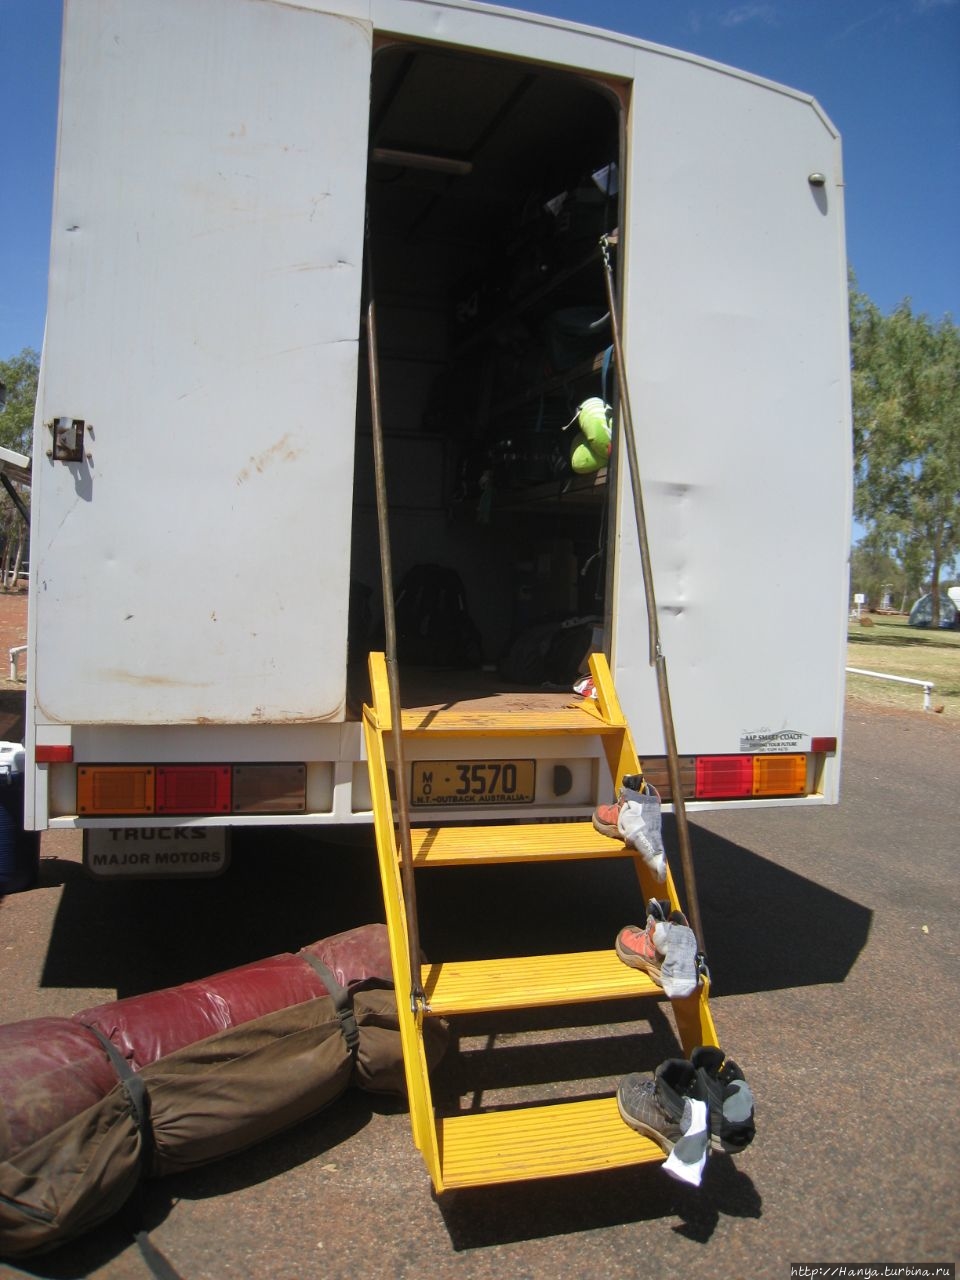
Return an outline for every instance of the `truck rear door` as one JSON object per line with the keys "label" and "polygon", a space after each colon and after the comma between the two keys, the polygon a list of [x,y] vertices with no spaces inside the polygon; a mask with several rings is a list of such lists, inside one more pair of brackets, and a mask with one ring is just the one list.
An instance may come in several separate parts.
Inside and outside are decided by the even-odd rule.
{"label": "truck rear door", "polygon": [[35,449],[33,559],[35,713],[39,722],[85,724],[277,723],[342,717],[344,703],[351,505],[371,41],[370,24],[289,4],[242,0],[66,0],[50,287],[39,418]]}
{"label": "truck rear door", "polygon": [[[813,736],[839,734],[842,710],[851,471],[842,176],[838,135],[815,103],[799,93],[692,60],[641,49],[638,53],[630,127],[623,310],[626,354],[660,624],[681,753],[739,752],[770,731],[786,732],[806,751]],[[622,553],[617,563],[614,651],[615,680],[627,714],[647,743],[656,743],[660,719],[653,671],[648,664],[646,615],[629,480],[624,466],[619,515]]]}

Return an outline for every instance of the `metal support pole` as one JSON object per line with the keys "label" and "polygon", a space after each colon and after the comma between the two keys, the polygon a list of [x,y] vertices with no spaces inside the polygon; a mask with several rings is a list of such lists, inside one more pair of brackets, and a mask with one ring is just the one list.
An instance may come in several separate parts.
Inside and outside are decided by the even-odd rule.
{"label": "metal support pole", "polygon": [[398,673],[392,565],[389,530],[380,391],[376,315],[369,230],[368,226],[366,251],[368,296],[366,314],[366,328],[373,442],[385,631],[385,658],[391,715],[397,819],[411,981],[410,1004],[414,1013],[426,1007],[422,978],[416,891],[409,818],[409,809],[402,735],[402,713]]}
{"label": "metal support pole", "polygon": [[655,668],[670,783],[686,897],[686,914],[702,953],[705,947],[687,819],[680,777],[678,753],[667,676],[666,661],[662,651],[649,545],[643,503],[640,471],[623,354],[609,247],[613,240],[604,235],[601,246],[619,389],[621,438],[625,447],[629,466],[648,620],[649,662]]}

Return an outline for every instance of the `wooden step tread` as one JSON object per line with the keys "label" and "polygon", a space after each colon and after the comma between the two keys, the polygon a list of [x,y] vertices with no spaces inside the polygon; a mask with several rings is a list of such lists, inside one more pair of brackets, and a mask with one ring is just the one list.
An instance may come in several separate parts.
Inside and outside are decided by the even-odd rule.
{"label": "wooden step tread", "polygon": [[612,949],[608,950],[467,961],[447,961],[425,965],[422,973],[424,989],[430,1013],[437,1016],[498,1010],[552,1006],[619,998],[663,996],[662,990],[647,974],[625,965]]}
{"label": "wooden step tread", "polygon": [[506,737],[537,737],[572,734],[592,736],[622,732],[623,726],[606,722],[583,706],[576,705],[546,710],[502,711],[475,709],[415,709],[402,711],[402,728],[405,736],[444,735],[454,737],[487,736]]}
{"label": "wooden step tread", "polygon": [[442,1181],[437,1191],[598,1171],[665,1160],[665,1153],[655,1142],[631,1129],[620,1116],[614,1096],[505,1111],[463,1114],[438,1119],[437,1126]]}
{"label": "wooden step tread", "polygon": [[410,833],[414,865],[418,867],[434,867],[526,862],[541,862],[634,856],[634,851],[619,840],[598,833],[589,820],[576,822],[488,825],[470,823],[439,827],[412,828]]}

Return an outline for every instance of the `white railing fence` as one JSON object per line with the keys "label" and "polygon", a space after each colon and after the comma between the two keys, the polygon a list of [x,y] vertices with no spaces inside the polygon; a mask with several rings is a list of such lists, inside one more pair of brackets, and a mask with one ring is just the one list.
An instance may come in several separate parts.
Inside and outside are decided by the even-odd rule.
{"label": "white railing fence", "polygon": [[923,709],[927,711],[931,710],[931,693],[935,686],[932,681],[905,677],[867,670],[847,667],[847,673],[917,686],[923,688]]}

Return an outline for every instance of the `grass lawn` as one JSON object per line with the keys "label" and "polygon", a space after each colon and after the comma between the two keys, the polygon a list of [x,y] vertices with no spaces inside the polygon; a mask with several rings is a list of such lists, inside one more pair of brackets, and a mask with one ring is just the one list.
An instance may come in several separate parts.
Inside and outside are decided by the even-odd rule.
{"label": "grass lawn", "polygon": [[[931,696],[932,707],[943,707],[942,715],[960,725],[960,631],[941,629],[937,631],[909,627],[903,615],[886,616],[866,614],[863,620],[851,619],[848,631],[847,666],[932,682],[934,686]],[[847,692],[850,697],[875,704],[920,711],[923,706],[923,691],[920,687],[879,680],[847,673]]]}

